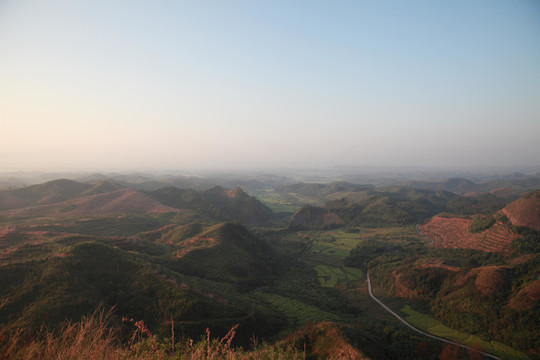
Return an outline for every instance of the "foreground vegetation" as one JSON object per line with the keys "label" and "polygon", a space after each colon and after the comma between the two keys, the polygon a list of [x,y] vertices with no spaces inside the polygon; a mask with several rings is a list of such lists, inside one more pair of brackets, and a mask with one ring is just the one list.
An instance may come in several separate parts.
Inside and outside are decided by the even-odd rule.
{"label": "foreground vegetation", "polygon": [[232,328],[222,339],[212,338],[208,328],[205,336],[198,340],[188,339],[175,339],[175,334],[172,330],[170,338],[160,339],[152,334],[142,321],[124,320],[134,326],[130,338],[122,340],[120,330],[115,330],[110,327],[111,316],[101,311],[73,323],[69,322],[57,332],[42,329],[37,335],[30,335],[24,332],[9,332],[4,328],[0,328],[0,359],[24,359],[103,360],[149,359],[156,360],[176,359],[180,360],[211,359],[253,359],[304,359],[306,354],[290,346],[284,346],[261,344],[254,337],[250,349],[234,348],[230,345],[235,338],[236,327]]}

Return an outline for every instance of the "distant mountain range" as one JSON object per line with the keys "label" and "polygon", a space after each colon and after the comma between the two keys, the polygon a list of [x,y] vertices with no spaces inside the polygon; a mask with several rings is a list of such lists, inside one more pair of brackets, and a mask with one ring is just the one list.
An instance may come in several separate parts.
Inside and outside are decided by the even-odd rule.
{"label": "distant mountain range", "polygon": [[213,220],[235,220],[244,223],[260,223],[270,220],[273,216],[273,212],[266,206],[247,194],[240,188],[229,190],[219,187],[200,192],[192,189],[181,190],[173,187],[162,188],[154,191],[141,191],[131,188],[126,188],[110,181],[101,181],[91,184],[86,184],[64,179],[60,179],[41,184],[19,189],[0,191],[0,215],[8,217],[13,217],[69,215],[124,214],[178,212],[189,211],[203,217],[207,217]]}
{"label": "distant mountain range", "polygon": [[[299,183],[280,186],[274,190],[284,197],[292,197],[311,200],[315,203],[302,207],[290,218],[291,224],[312,227],[326,227],[334,225],[357,226],[379,226],[411,224],[422,221],[441,212],[447,212],[458,215],[492,214],[506,206],[508,202],[515,200],[540,187],[539,179],[516,175],[516,179],[479,184],[466,179],[455,178],[439,182],[421,183],[426,188],[420,188],[420,183],[412,184],[413,186],[396,186],[376,188],[369,185],[358,185],[341,182],[322,184]],[[525,209],[523,205],[510,205],[523,211],[519,218],[523,219],[530,214],[539,214],[538,209],[531,205]],[[532,220],[523,220],[526,225]]]}
{"label": "distant mountain range", "polygon": [[60,178],[65,178],[84,183],[93,183],[104,180],[108,180],[126,187],[152,191],[162,187],[171,186],[183,189],[207,190],[218,185],[228,189],[239,187],[250,193],[270,189],[275,189],[282,185],[287,185],[301,182],[305,184],[316,183],[323,185],[333,182],[346,182],[352,184],[370,184],[375,187],[383,187],[397,185],[451,191],[461,195],[470,192],[487,192],[502,188],[508,188],[517,193],[533,190],[540,186],[540,172],[535,168],[522,170],[527,173],[505,171],[504,169],[467,171],[454,171],[420,168],[333,167],[325,169],[283,169],[271,172],[257,171],[201,172],[196,175],[179,175],[176,171],[171,174],[146,172],[124,173],[96,173],[92,174],[76,173],[64,173],[14,172],[0,173],[0,189],[19,188]]}
{"label": "distant mountain range", "polygon": [[291,224],[312,227],[320,227],[336,225],[357,226],[393,226],[414,223],[443,211],[448,201],[457,196],[452,193],[444,191],[424,190],[402,187],[391,187],[391,188],[372,190],[363,190],[344,193],[333,193],[332,198],[339,194],[339,199],[326,202],[322,207],[305,206],[296,212],[290,219]]}
{"label": "distant mountain range", "polygon": [[486,180],[478,182],[463,178],[452,178],[440,181],[412,181],[407,183],[407,185],[417,188],[449,191],[460,195],[474,193],[483,193],[490,192],[511,200],[515,200],[526,193],[540,188],[540,174],[536,174],[532,176],[528,176],[518,173],[495,179]]}

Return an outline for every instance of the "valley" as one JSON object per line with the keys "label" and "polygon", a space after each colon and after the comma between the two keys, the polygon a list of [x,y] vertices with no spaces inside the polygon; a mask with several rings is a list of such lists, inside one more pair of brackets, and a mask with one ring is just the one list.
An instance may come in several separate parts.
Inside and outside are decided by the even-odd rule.
{"label": "valley", "polygon": [[[174,334],[182,334],[182,339],[199,339],[208,328],[219,339],[238,323],[232,346],[247,349],[255,338],[284,354],[282,358],[421,359],[467,358],[539,359],[537,331],[540,326],[539,194],[540,180],[507,184],[513,191],[502,192],[500,180],[491,186],[467,181],[381,186],[343,182],[270,184],[244,180],[251,190],[208,182],[204,189],[181,188],[167,184],[157,187],[104,179],[85,181],[63,179],[0,192],[0,325],[4,334],[25,330],[29,340],[44,326],[54,332],[61,329],[66,320],[78,321],[100,309],[112,309],[109,326],[118,334],[120,342],[129,340],[130,328],[121,318],[140,320],[162,345]],[[0,341],[0,353],[7,351],[5,339]],[[479,194],[466,194],[460,190],[478,189]],[[511,194],[503,198],[494,194]]]}

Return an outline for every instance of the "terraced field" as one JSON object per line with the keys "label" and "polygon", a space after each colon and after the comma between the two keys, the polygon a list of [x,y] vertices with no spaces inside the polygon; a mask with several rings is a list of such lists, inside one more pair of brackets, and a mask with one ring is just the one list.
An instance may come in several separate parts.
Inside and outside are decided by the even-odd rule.
{"label": "terraced field", "polygon": [[468,219],[454,218],[444,218],[435,216],[427,224],[419,225],[418,228],[422,233],[433,241],[433,246],[445,248],[467,248],[481,250],[489,252],[497,252],[504,253],[509,251],[513,240],[519,238],[519,235],[512,233],[509,228],[499,222],[495,223],[491,228],[479,233],[470,233],[468,229],[472,221]]}

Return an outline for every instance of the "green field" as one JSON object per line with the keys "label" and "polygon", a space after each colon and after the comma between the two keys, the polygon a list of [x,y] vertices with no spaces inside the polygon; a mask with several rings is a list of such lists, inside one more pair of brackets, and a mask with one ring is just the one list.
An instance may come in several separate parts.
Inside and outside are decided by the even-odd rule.
{"label": "green field", "polygon": [[296,300],[271,293],[259,292],[253,295],[257,299],[269,303],[273,309],[284,315],[289,319],[291,319],[299,324],[311,323],[323,321],[339,321],[340,317],[329,312],[323,311],[316,307]]}
{"label": "green field", "polygon": [[317,204],[319,203],[311,199],[304,198],[300,196],[296,195],[291,195],[287,197],[284,196],[271,190],[266,191],[254,192],[254,194],[260,201],[271,209],[277,214],[292,214],[306,204]]}
{"label": "green field", "polygon": [[333,230],[305,232],[305,234],[310,236],[314,241],[312,251],[317,254],[321,254],[331,256],[336,256],[343,259],[349,256],[351,250],[367,239],[376,239],[379,241],[389,242],[394,244],[409,243],[417,239],[418,235],[413,227],[400,227],[397,228],[355,229],[359,232],[349,232],[342,230]]}
{"label": "green field", "polygon": [[338,268],[332,267],[325,265],[318,265],[314,268],[317,272],[321,286],[326,287],[336,287],[337,283],[345,280],[345,274]]}
{"label": "green field", "polygon": [[361,234],[347,233],[343,231],[320,231],[315,234],[314,238],[314,242],[312,250],[315,253],[343,258],[347,257],[352,249],[361,241],[362,236]]}
{"label": "green field", "polygon": [[523,353],[519,351],[518,351],[511,347],[496,341],[491,341],[491,345],[493,346],[495,354],[496,353],[505,358],[514,360],[515,359],[528,359],[528,357]]}
{"label": "green field", "polygon": [[364,281],[362,269],[346,267],[341,268],[325,265],[319,265],[315,266],[321,286],[326,287],[334,287],[339,284],[345,283],[349,284],[354,281]]}
{"label": "green field", "polygon": [[471,347],[479,349],[483,351],[495,354],[505,359],[529,359],[526,355],[504,344],[494,341],[489,342],[481,339],[480,337],[463,333],[450,328],[444,325],[430,316],[413,310],[409,305],[405,305],[400,311],[406,314],[403,318],[411,324],[419,329],[427,332],[433,335],[461,343]]}

